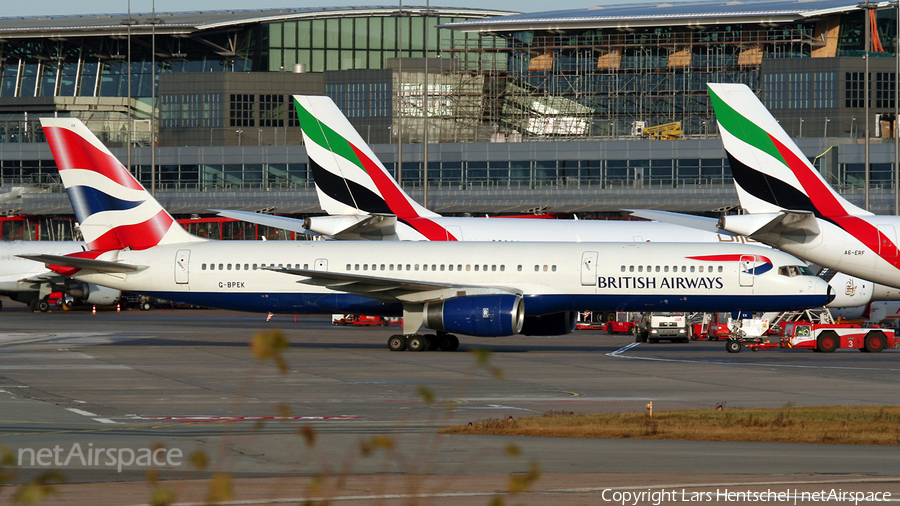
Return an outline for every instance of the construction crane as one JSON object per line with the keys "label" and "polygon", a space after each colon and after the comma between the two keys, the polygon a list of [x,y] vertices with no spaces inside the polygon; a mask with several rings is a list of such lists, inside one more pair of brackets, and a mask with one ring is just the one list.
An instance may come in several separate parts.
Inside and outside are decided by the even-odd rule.
{"label": "construction crane", "polygon": [[646,135],[652,140],[672,140],[680,138],[683,134],[680,121],[677,121],[644,128],[642,133]]}

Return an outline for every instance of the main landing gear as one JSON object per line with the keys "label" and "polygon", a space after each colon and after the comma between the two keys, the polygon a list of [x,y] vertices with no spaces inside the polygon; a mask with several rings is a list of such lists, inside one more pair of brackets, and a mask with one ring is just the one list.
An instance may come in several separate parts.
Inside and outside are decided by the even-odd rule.
{"label": "main landing gear", "polygon": [[29,304],[30,309],[34,312],[46,312],[50,310],[50,305],[48,301],[44,299],[34,299]]}
{"label": "main landing gear", "polygon": [[439,333],[436,335],[432,334],[420,335],[416,334],[408,335],[392,335],[388,340],[388,348],[392,351],[431,351],[439,349],[443,351],[454,351],[458,349],[459,345],[459,340],[455,335],[444,333]]}

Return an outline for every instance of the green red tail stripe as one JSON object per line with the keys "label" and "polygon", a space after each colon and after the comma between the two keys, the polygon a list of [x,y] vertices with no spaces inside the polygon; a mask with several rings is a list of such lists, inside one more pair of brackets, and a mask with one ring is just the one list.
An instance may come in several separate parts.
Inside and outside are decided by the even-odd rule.
{"label": "green red tail stripe", "polygon": [[[847,210],[823,180],[813,173],[807,161],[798,157],[795,152],[750,120],[739,113],[709,89],[709,93],[715,112],[717,120],[723,128],[744,142],[768,154],[781,162],[791,170],[800,183],[816,216],[834,224],[858,240],[894,267],[900,268],[897,245],[875,226],[860,218],[849,214]],[[767,199],[739,180],[740,186],[758,198]],[[797,195],[791,196],[776,196],[774,204],[778,205],[779,200],[797,200]],[[750,166],[749,170],[762,174]],[[729,152],[729,158],[735,160],[734,156]],[[738,179],[738,171],[734,176]]]}

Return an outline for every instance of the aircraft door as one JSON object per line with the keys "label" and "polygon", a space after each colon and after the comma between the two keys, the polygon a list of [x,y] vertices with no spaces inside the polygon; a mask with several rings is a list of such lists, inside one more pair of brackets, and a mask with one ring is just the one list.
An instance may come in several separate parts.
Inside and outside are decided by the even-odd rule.
{"label": "aircraft door", "polygon": [[754,286],[754,275],[755,257],[752,255],[743,255],[740,257],[739,276],[740,287],[750,287]]}
{"label": "aircraft door", "polygon": [[316,259],[315,264],[315,266],[314,270],[319,271],[327,271],[328,269],[328,263],[327,259]]}
{"label": "aircraft door", "polygon": [[581,266],[581,282],[583,286],[596,286],[598,281],[597,274],[598,252],[584,252],[583,254]]}
{"label": "aircraft door", "polygon": [[896,232],[894,226],[890,225],[878,225],[880,243],[879,246],[879,255],[883,257],[898,257]]}
{"label": "aircraft door", "polygon": [[189,270],[190,250],[185,249],[176,251],[175,266],[175,280],[176,284],[189,284]]}

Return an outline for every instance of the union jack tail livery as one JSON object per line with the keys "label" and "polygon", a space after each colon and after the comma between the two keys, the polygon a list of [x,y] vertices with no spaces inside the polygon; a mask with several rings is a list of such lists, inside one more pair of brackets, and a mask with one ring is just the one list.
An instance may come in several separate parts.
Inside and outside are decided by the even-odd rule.
{"label": "union jack tail livery", "polygon": [[90,251],[102,251],[126,249],[141,250],[163,244],[203,241],[204,239],[190,235],[176,222],[80,120],[73,118],[42,118],[41,122],[87,246]]}
{"label": "union jack tail livery", "polygon": [[295,95],[294,100],[321,206],[325,212],[332,215],[383,214],[395,215],[399,220],[440,216],[419,205],[397,186],[392,177],[332,100],[324,96],[305,96]]}
{"label": "union jack tail livery", "polygon": [[742,84],[720,84],[708,83],[709,94],[742,206],[751,213],[770,213],[788,210],[813,213],[816,217],[828,219],[839,216],[864,216],[872,214],[849,203],[831,188],[756,96],[750,88]]}

